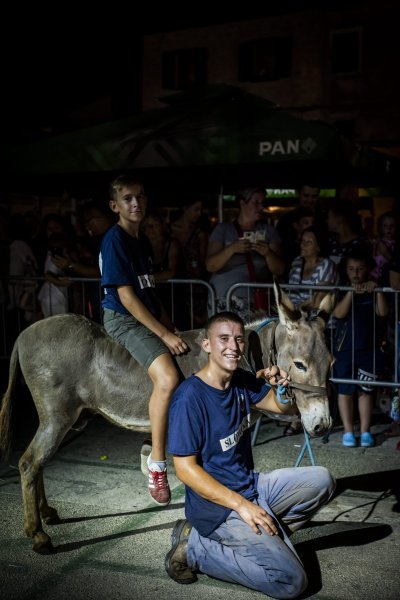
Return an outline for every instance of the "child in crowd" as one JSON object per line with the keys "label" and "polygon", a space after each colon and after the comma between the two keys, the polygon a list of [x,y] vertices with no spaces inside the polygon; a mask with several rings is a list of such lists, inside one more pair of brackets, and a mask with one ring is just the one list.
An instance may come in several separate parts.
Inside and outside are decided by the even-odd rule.
{"label": "child in crowd", "polygon": [[361,381],[359,386],[353,384],[343,383],[338,383],[338,401],[340,415],[344,426],[343,445],[349,447],[357,446],[354,434],[353,411],[353,404],[352,400],[354,392],[358,390],[358,406],[360,418],[361,438],[360,442],[362,447],[370,447],[374,445],[374,439],[370,432],[373,403],[373,387],[368,383],[377,379],[381,372],[380,354],[373,351],[377,346],[374,331],[375,314],[380,317],[388,315],[388,305],[384,296],[381,292],[373,293],[378,284],[370,279],[370,260],[360,252],[355,251],[344,258],[344,267],[348,280],[348,285],[352,286],[353,291],[343,292],[333,313],[337,320],[334,342],[334,348],[335,362],[333,366],[333,374],[335,378],[344,379],[357,379]]}
{"label": "child in crowd", "polygon": [[389,285],[389,263],[392,258],[396,242],[396,222],[393,213],[387,211],[378,218],[378,237],[374,243],[374,256],[375,266],[371,274],[374,279],[381,285]]}
{"label": "child in crowd", "polygon": [[151,247],[148,239],[140,230],[140,224],[145,215],[146,202],[143,185],[130,175],[118,177],[111,185],[110,209],[118,216],[118,222],[107,231],[102,240],[99,261],[105,295],[102,304],[104,312],[104,326],[110,336],[126,347],[132,355],[147,371],[153,383],[153,389],[149,402],[149,413],[152,435],[152,449],[148,459],[149,493],[155,503],[165,507],[170,501],[170,491],[167,479],[165,450],[168,410],[171,396],[179,381],[179,377],[171,356],[185,353],[188,349],[187,344],[170,330],[171,325],[155,293],[155,285],[151,262]]}

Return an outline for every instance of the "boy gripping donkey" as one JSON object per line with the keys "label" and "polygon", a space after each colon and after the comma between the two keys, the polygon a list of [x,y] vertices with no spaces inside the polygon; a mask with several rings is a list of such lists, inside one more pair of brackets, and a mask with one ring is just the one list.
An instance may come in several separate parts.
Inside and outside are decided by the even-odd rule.
{"label": "boy gripping donkey", "polygon": [[118,215],[118,221],[105,235],[102,242],[99,259],[102,278],[101,283],[105,294],[102,303],[104,311],[104,326],[109,335],[128,349],[131,354],[148,372],[153,384],[153,389],[149,403],[149,413],[152,435],[152,450],[148,460],[149,492],[154,502],[164,507],[170,502],[170,491],[167,478],[165,451],[168,410],[171,396],[178,383],[179,378],[171,356],[185,353],[188,349],[186,343],[168,328],[168,319],[156,296],[154,279],[151,273],[151,247],[149,241],[138,229],[145,214],[146,202],[143,185],[130,175],[117,177],[110,186],[111,197],[110,204],[111,210]]}

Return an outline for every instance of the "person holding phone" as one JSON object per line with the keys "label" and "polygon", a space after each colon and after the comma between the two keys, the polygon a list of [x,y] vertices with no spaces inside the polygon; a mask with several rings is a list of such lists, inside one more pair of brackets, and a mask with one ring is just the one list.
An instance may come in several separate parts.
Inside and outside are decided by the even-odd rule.
{"label": "person holding phone", "polygon": [[[254,281],[266,283],[272,281],[273,276],[282,274],[285,268],[279,235],[273,227],[264,221],[265,188],[260,187],[242,190],[236,196],[239,212],[237,219],[230,223],[221,223],[217,225],[210,235],[207,252],[206,267],[211,274],[210,283],[214,286],[217,299],[217,311],[223,311],[226,307],[226,295],[229,288],[234,284],[241,282],[245,283]],[[241,316],[245,321],[257,316],[260,310],[264,308],[260,302],[261,294],[257,294],[257,290],[249,292],[244,287],[236,290],[232,298],[231,308]]]}
{"label": "person holding phone", "polygon": [[68,288],[71,284],[71,280],[66,275],[65,271],[57,266],[53,259],[64,256],[65,249],[67,245],[67,240],[64,234],[59,232],[51,234],[48,239],[48,249],[45,261],[44,272],[46,280],[39,291],[38,298],[44,318],[54,315],[67,313],[69,309],[68,296]]}

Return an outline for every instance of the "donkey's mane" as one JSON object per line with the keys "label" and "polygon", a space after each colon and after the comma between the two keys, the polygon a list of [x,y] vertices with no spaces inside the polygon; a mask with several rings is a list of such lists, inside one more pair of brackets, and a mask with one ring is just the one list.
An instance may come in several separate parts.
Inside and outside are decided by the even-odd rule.
{"label": "donkey's mane", "polygon": [[265,317],[249,321],[244,323],[246,329],[249,328],[254,328],[260,325],[266,321],[266,320],[273,319],[278,319],[277,315],[267,315]]}
{"label": "donkey's mane", "polygon": [[[309,301],[305,301],[300,304],[298,308],[291,310],[288,307],[287,309],[290,313],[290,315],[293,320],[298,321],[303,318],[306,321],[315,321],[319,315],[323,318],[322,311],[318,311],[314,305]],[[266,321],[270,319],[278,319],[278,315],[266,315],[265,317],[248,321],[245,321],[245,329],[251,329],[256,328],[260,325]]]}

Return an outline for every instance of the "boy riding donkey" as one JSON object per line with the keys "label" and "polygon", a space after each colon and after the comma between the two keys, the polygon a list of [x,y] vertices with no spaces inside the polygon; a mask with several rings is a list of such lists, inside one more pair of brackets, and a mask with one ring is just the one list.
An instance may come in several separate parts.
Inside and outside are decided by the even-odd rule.
{"label": "boy riding donkey", "polygon": [[145,215],[146,202],[143,185],[131,176],[119,176],[110,186],[111,194],[110,209],[119,216],[118,221],[105,235],[102,242],[99,259],[102,278],[101,283],[105,293],[102,303],[104,314],[104,327],[110,336],[126,347],[139,364],[146,368],[153,383],[153,389],[149,403],[149,413],[152,435],[152,449],[148,459],[149,492],[154,502],[162,506],[168,505],[171,497],[167,477],[165,450],[168,409],[171,396],[179,381],[179,377],[171,355],[180,355],[188,351],[187,343],[171,331],[171,324],[156,295],[154,279],[151,273],[151,248],[149,240],[138,229]]}

